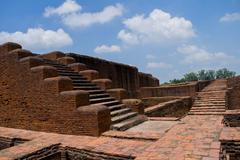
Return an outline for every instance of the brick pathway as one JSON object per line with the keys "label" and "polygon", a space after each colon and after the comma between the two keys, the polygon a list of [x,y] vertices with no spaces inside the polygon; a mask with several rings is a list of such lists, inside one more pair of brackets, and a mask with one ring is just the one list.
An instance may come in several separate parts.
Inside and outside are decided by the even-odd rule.
{"label": "brick pathway", "polygon": [[11,138],[18,138],[30,140],[22,144],[2,150],[0,152],[0,159],[14,159],[52,145],[59,145],[62,147],[67,147],[81,149],[111,155],[136,158],[136,160],[204,160],[219,160],[220,145],[220,141],[237,139],[238,142],[240,138],[240,128],[235,128],[223,127],[222,120],[224,116],[210,115],[188,115],[177,124],[173,125],[171,129],[164,133],[159,134],[159,136],[150,133],[149,138],[143,139],[147,132],[138,135],[138,132],[118,132],[114,131],[106,132],[103,136],[99,137],[65,135],[30,131],[0,127],[0,137]]}
{"label": "brick pathway", "polygon": [[182,119],[182,123],[176,125],[160,139],[144,151],[141,155],[137,156],[136,160],[195,160],[215,160],[219,159],[220,146],[219,137],[221,131],[223,127],[222,121],[223,117],[219,116],[209,115],[197,116],[188,116]]}

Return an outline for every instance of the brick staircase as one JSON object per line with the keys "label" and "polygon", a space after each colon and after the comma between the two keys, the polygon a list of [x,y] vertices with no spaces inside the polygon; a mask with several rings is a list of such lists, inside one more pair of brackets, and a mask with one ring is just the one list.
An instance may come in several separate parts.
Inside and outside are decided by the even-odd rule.
{"label": "brick staircase", "polygon": [[108,107],[110,111],[112,124],[111,127],[112,130],[125,130],[145,121],[146,120],[145,116],[141,115],[137,115],[139,114],[137,112],[133,112],[130,108],[128,108],[118,100],[117,100],[113,97],[112,97],[104,90],[103,90],[95,84],[90,81],[85,77],[77,72],[73,71],[71,68],[66,65],[61,64],[56,61],[47,59],[44,59],[45,64],[48,65],[52,66],[56,68],[59,75],[60,76],[66,76],[70,78],[71,78],[72,82],[73,82],[74,90],[84,90],[88,92],[89,94],[89,98],[90,104],[100,104],[104,105]]}
{"label": "brick staircase", "polygon": [[198,92],[193,105],[189,113],[187,114],[192,115],[222,115],[225,113],[226,109],[226,100],[225,100],[227,88],[226,84],[226,80],[216,80],[212,82],[200,92]]}

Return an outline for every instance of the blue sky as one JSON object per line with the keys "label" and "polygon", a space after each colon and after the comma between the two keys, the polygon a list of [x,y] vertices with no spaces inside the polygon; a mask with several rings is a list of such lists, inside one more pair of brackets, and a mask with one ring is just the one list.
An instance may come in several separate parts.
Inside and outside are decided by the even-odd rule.
{"label": "blue sky", "polygon": [[74,52],[128,64],[138,67],[140,71],[150,73],[159,78],[161,82],[167,81],[174,78],[179,78],[185,73],[202,69],[217,69],[225,67],[240,74],[240,0],[203,0],[199,1],[193,0],[172,0],[168,1],[164,0],[118,0],[120,1],[106,0],[97,1],[89,0],[21,0],[2,0],[0,14],[0,44],[9,41],[14,41],[22,44],[24,48],[28,49],[34,52],[45,53],[54,50],[59,50],[67,52]]}

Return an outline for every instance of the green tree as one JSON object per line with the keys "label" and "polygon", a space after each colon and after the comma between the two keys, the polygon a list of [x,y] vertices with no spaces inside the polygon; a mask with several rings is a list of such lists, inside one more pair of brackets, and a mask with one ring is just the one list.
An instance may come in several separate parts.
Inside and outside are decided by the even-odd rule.
{"label": "green tree", "polygon": [[171,83],[169,84],[174,84],[186,82],[187,81],[183,78],[181,79],[175,79],[168,81]]}
{"label": "green tree", "polygon": [[192,72],[188,73],[184,75],[184,80],[188,82],[191,81],[197,81],[198,79],[198,75],[196,73]]}
{"label": "green tree", "polygon": [[214,80],[215,78],[215,71],[213,70],[210,70],[206,71],[205,79],[203,80]]}
{"label": "green tree", "polygon": [[175,79],[171,80],[167,83],[165,84],[174,84],[187,82],[201,80],[212,80],[217,79],[230,78],[235,76],[236,74],[236,72],[232,71],[227,70],[229,69],[224,68],[216,71],[212,70],[201,70],[197,72],[192,72],[185,74],[183,78],[179,79]]}
{"label": "green tree", "polygon": [[198,80],[214,80],[215,78],[215,71],[213,70],[200,70],[198,73]]}
{"label": "green tree", "polygon": [[222,69],[220,69],[216,71],[216,79],[230,78],[235,76],[236,74],[236,72],[230,71],[228,69],[224,68]]}

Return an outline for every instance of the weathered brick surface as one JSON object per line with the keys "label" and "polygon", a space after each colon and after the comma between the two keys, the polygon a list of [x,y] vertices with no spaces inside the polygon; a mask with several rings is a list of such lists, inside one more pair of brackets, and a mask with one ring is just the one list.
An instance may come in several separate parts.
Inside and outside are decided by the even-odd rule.
{"label": "weathered brick surface", "polygon": [[160,83],[158,79],[154,77],[150,74],[146,74],[146,73],[139,72],[138,74],[139,78],[139,87],[154,87],[159,86]]}
{"label": "weathered brick surface", "polygon": [[139,113],[140,114],[144,114],[144,106],[141,100],[139,99],[123,99],[122,102],[124,104],[129,108],[130,108],[135,112]]}
{"label": "weathered brick surface", "polygon": [[161,86],[157,87],[144,87],[140,88],[139,95],[140,98],[151,97],[156,97],[173,96],[195,96],[196,94],[196,92],[201,91],[204,87],[208,85],[210,81],[202,81],[198,82],[192,82],[188,84],[178,85]]}
{"label": "weathered brick surface", "polygon": [[240,102],[239,104],[240,100],[240,76],[236,76],[238,77],[230,78],[227,80],[228,93],[227,91],[227,103],[228,109],[240,109]]}
{"label": "weathered brick surface", "polygon": [[142,154],[137,156],[136,160],[175,160],[198,159],[212,159],[217,160],[219,159],[220,147],[219,136],[223,126],[221,122],[223,117],[221,116],[188,116],[183,119],[183,123],[176,125],[168,131],[165,135],[152,145],[145,150]]}
{"label": "weathered brick surface", "polygon": [[[211,159],[218,160],[220,157],[220,144],[219,137],[221,141],[226,141],[230,140],[239,141],[239,129],[235,129],[223,128],[222,120],[222,116],[209,115],[199,116],[194,115],[192,116],[187,116],[179,123],[175,125],[165,132],[160,133],[142,132],[119,132],[113,131],[104,133],[102,137],[97,138],[85,136],[64,135],[58,134],[31,131],[6,128],[0,127],[0,137],[11,138],[9,139],[16,138],[28,139],[29,141],[19,145],[0,151],[0,157],[3,157],[7,159],[14,159],[23,157],[27,155],[41,153],[40,151],[44,149],[48,151],[46,148],[50,148],[55,145],[63,148],[72,150],[73,151],[82,150],[93,153],[100,153],[105,156],[106,159],[112,156],[129,159],[150,160],[154,159],[159,160],[171,160],[202,159],[200,160]],[[220,134],[223,129],[222,135]]]}
{"label": "weathered brick surface", "polygon": [[[98,135],[106,129],[109,124],[102,121],[98,114],[93,118],[86,119],[85,117],[81,117],[82,113],[77,110],[77,107],[89,104],[88,94],[80,91],[72,91],[73,87],[72,80],[67,77],[58,77],[55,67],[45,66],[42,59],[38,57],[31,57],[36,55],[28,51],[19,49],[9,52],[11,48],[15,49],[20,46],[13,44],[5,45],[0,45],[0,92],[0,115],[1,113],[0,121],[0,125],[9,127],[29,129],[33,130],[53,132],[69,134],[79,134]],[[60,52],[48,54],[49,58],[63,56]],[[92,126],[96,123],[98,126],[94,128]],[[110,114],[107,110],[105,114]],[[92,127],[91,129],[87,127]]]}
{"label": "weathered brick surface", "polygon": [[145,109],[145,114],[151,117],[181,117],[187,114],[190,109],[192,105],[192,98],[190,97],[183,97],[175,100],[173,100],[166,102],[160,103],[156,105],[150,106],[146,108]]}
{"label": "weathered brick surface", "polygon": [[115,88],[122,88],[126,89],[130,97],[134,97],[136,98],[140,86],[158,86],[159,84],[159,80],[154,77],[153,77],[148,74],[143,73],[139,73],[137,68],[132,66],[127,65],[114,62],[107,61],[102,59],[76,54],[70,53],[69,56],[71,56],[78,62],[86,64],[88,68],[99,71],[99,77],[103,78],[107,78],[111,80],[112,80],[112,87]]}

